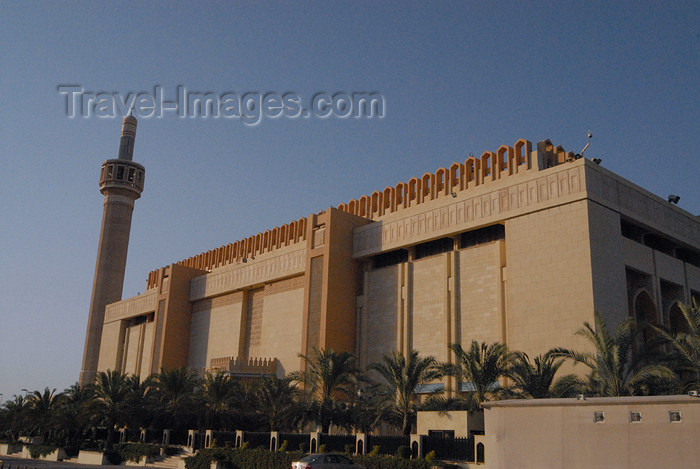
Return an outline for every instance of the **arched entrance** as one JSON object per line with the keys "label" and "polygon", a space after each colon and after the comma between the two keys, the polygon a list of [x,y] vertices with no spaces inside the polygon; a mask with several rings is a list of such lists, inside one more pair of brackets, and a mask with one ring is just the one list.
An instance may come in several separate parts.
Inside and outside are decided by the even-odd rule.
{"label": "arched entrance", "polygon": [[679,333],[689,333],[689,325],[678,303],[674,303],[669,310],[669,325],[672,333],[676,334]]}
{"label": "arched entrance", "polygon": [[655,304],[650,294],[645,290],[641,290],[634,299],[634,318],[638,329],[640,345],[651,345],[657,334],[652,327],[658,324],[658,317]]}

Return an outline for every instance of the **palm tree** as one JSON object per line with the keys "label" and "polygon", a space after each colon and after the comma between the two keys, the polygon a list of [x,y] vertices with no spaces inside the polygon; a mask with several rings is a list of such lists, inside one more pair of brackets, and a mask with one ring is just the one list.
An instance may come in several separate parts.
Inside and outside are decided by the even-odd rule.
{"label": "palm tree", "polygon": [[449,364],[445,366],[446,373],[457,377],[458,383],[462,383],[464,379],[469,382],[473,388],[469,390],[468,399],[472,403],[469,407],[475,409],[480,404],[486,400],[487,396],[492,395],[500,389],[499,379],[505,375],[508,368],[510,354],[506,346],[500,343],[494,343],[488,344],[484,342],[480,343],[473,339],[467,352],[458,344],[452,344],[451,348],[455,354],[457,361],[453,364]]}
{"label": "palm tree", "polygon": [[283,378],[272,377],[263,379],[255,390],[256,410],[260,417],[264,419],[270,431],[277,430],[287,430],[293,427],[300,414],[299,404],[295,399],[297,392],[296,386],[290,377]]}
{"label": "palm tree", "polygon": [[133,390],[132,383],[128,376],[120,371],[113,370],[109,370],[105,372],[99,372],[97,376],[95,388],[95,394],[97,405],[97,409],[103,424],[106,425],[108,433],[107,444],[110,447],[114,441],[114,430],[116,426],[124,426],[127,424],[129,412],[129,400],[130,394]]}
{"label": "palm tree", "polygon": [[684,327],[680,331],[674,332],[658,327],[654,327],[662,342],[666,344],[669,351],[669,364],[675,369],[682,381],[681,392],[700,387],[700,307],[694,299],[692,306],[680,304],[679,307],[685,322]]}
{"label": "palm tree", "polygon": [[418,395],[417,391],[419,387],[439,379],[444,375],[438,362],[433,356],[419,357],[418,351],[411,351],[407,358],[401,353],[394,351],[391,356],[384,355],[381,362],[371,364],[369,368],[379,373],[387,382],[395,398],[393,413],[397,422],[400,426],[404,435],[410,435],[412,424],[415,419],[418,402]]}
{"label": "palm tree", "polygon": [[151,426],[158,412],[157,399],[154,392],[154,380],[152,376],[147,377],[143,382],[138,375],[130,375],[127,380],[127,384],[130,390],[127,400],[127,426],[131,429],[147,428]]}
{"label": "palm tree", "polygon": [[392,394],[386,392],[385,387],[375,383],[369,383],[356,393],[356,397],[351,406],[351,423],[356,430],[365,433],[369,433],[384,422],[392,420],[393,405]]}
{"label": "palm tree", "polygon": [[315,403],[314,410],[316,423],[321,425],[323,433],[328,433],[331,422],[341,420],[340,414],[342,410],[338,400],[348,398],[357,382],[357,372],[354,355],[348,352],[335,352],[332,348],[321,350],[314,348],[313,355],[309,357],[299,354],[306,361],[306,371],[291,372],[290,377],[293,381],[304,383],[305,389]]}
{"label": "palm tree", "polygon": [[56,424],[57,418],[57,412],[61,404],[62,398],[62,393],[56,394],[56,389],[50,390],[47,386],[43,392],[35,391],[27,398],[32,420],[37,433],[41,435],[46,442],[50,442],[54,432],[57,428]]}
{"label": "palm tree", "polygon": [[81,438],[86,435],[91,425],[95,406],[94,395],[94,389],[92,385],[80,385],[77,383],[63,391],[63,401],[58,413],[58,419],[60,427],[64,433],[63,440],[64,445],[71,446],[76,446]]}
{"label": "palm tree", "polygon": [[153,385],[155,389],[156,398],[158,402],[157,407],[162,417],[159,423],[166,428],[175,428],[187,426],[196,420],[197,411],[196,407],[195,390],[200,384],[200,379],[192,369],[184,367],[180,367],[169,370],[165,369],[153,377]]}
{"label": "palm tree", "polygon": [[673,372],[665,366],[657,364],[645,364],[641,359],[643,353],[633,353],[636,336],[636,332],[631,318],[624,320],[611,335],[602,313],[595,312],[595,327],[584,321],[584,327],[578,330],[575,334],[585,337],[593,348],[593,352],[581,352],[563,348],[552,349],[551,354],[556,357],[563,357],[573,360],[575,364],[580,363],[591,369],[587,380],[587,387],[589,392],[602,397],[632,395],[655,381],[660,382],[669,382],[675,378]]}
{"label": "palm tree", "polygon": [[232,419],[232,413],[238,408],[235,404],[236,396],[240,391],[239,382],[232,379],[230,375],[220,370],[214,373],[207,372],[203,381],[201,395],[203,401],[206,408],[206,428],[223,430],[227,430]]}
{"label": "palm tree", "polygon": [[5,402],[4,406],[6,433],[10,441],[16,441],[20,435],[27,431],[29,424],[29,415],[30,408],[26,399],[20,395],[14,395],[12,399]]}
{"label": "palm tree", "polygon": [[568,374],[555,380],[555,375],[564,362],[564,358],[556,358],[550,351],[542,355],[537,355],[532,363],[525,352],[512,352],[510,364],[505,374],[514,382],[509,392],[520,398],[541,398],[560,397],[574,393],[583,383],[576,375]]}

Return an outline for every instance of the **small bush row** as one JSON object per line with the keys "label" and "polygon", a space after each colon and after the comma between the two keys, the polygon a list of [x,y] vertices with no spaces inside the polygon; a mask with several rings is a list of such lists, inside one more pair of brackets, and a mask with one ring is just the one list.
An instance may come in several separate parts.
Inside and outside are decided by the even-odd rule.
{"label": "small bush row", "polygon": [[[273,452],[260,448],[253,449],[241,448],[236,449],[222,448],[212,448],[199,451],[196,455],[186,458],[186,468],[191,469],[209,469],[211,461],[220,461],[227,469],[288,469],[293,461],[297,461],[307,454],[302,452],[287,452],[279,451]],[[368,469],[427,469],[431,466],[426,460],[411,460],[394,456],[386,456],[359,455],[351,457],[355,462],[364,465]]]}
{"label": "small bush row", "polygon": [[152,458],[160,455],[160,451],[161,447],[159,445],[144,443],[118,443],[110,450],[103,452],[111,464],[118,465],[125,461],[137,462],[144,456],[150,457]]}
{"label": "small bush row", "polygon": [[46,456],[54,452],[58,447],[54,445],[35,445],[24,445],[28,448],[30,456],[35,459]]}

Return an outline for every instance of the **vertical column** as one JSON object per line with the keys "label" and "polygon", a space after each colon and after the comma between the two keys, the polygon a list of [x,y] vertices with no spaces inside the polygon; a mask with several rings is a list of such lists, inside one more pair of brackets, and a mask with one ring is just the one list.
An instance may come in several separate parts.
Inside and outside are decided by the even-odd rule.
{"label": "vertical column", "polygon": [[104,196],[104,206],[87,327],[85,345],[79,383],[83,385],[93,383],[97,372],[106,304],[121,300],[134,202],[140,197],[145,179],[145,167],[132,161],[137,122],[133,116],[129,115],[123,119],[120,148],[117,159],[103,161],[100,177],[100,191]]}
{"label": "vertical column", "polygon": [[[443,309],[445,312],[445,338],[444,336],[446,350],[447,362],[452,364],[452,354],[450,348],[452,341],[453,330],[452,319],[453,313],[451,305],[452,301],[452,277],[451,273],[452,269],[452,251],[444,253],[444,263],[445,281],[443,293]],[[448,397],[454,396],[454,377],[448,376],[446,383],[446,393]]]}
{"label": "vertical column", "polygon": [[506,246],[504,240],[500,240],[495,243],[495,247],[498,251],[498,255],[500,271],[500,279],[498,287],[499,303],[499,314],[501,322],[501,342],[509,346],[508,328],[508,324],[506,298],[507,271],[506,264]]}
{"label": "vertical column", "polygon": [[396,299],[396,336],[397,350],[406,356],[405,338],[404,333],[405,329],[404,318],[404,291],[405,263],[398,264],[398,274],[396,278],[396,287],[395,291]]}
{"label": "vertical column", "polygon": [[240,318],[240,322],[238,344],[238,358],[247,362],[248,359],[246,347],[248,334],[248,313],[250,297],[250,290],[242,290],[242,302]]}

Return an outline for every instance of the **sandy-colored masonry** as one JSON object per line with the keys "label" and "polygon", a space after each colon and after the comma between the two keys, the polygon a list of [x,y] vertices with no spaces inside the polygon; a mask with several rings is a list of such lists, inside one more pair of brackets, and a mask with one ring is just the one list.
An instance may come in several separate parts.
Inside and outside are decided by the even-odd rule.
{"label": "sandy-colored masonry", "polygon": [[[534,146],[522,138],[517,143],[392,186],[150,272],[144,294],[105,305],[98,370],[119,369],[144,376],[174,366],[189,366],[199,370],[225,369],[241,376],[288,373],[305,366],[299,355],[312,353],[315,347],[355,352],[362,368],[391,352],[415,350],[447,362],[454,360],[449,344],[499,341],[533,356],[556,346],[584,349],[588,345],[573,333],[586,321],[592,321],[594,310],[602,311],[613,326],[628,315],[679,329],[678,304],[700,296],[700,224],[699,219],[594,163],[544,141]],[[449,394],[459,390],[460,382],[435,383]]]}

